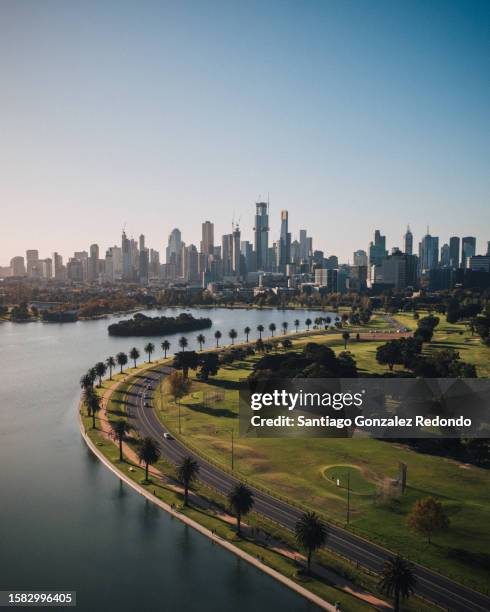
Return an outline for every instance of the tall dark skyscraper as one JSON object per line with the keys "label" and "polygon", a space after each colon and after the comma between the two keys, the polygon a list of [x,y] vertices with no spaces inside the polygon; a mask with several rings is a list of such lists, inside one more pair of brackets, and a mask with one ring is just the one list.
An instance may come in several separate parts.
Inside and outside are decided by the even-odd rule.
{"label": "tall dark skyscraper", "polygon": [[469,267],[469,258],[476,254],[476,237],[467,236],[462,238],[462,267],[465,268]]}
{"label": "tall dark skyscraper", "polygon": [[256,256],[256,264],[257,270],[268,270],[269,234],[269,226],[268,203],[262,202],[256,202],[256,210],[254,232],[254,244]]}
{"label": "tall dark skyscraper", "polygon": [[454,269],[459,268],[460,264],[460,238],[456,236],[451,236],[449,242],[449,250],[450,266]]}
{"label": "tall dark skyscraper", "polygon": [[404,236],[404,250],[407,255],[412,255],[413,253],[413,235],[411,231],[409,226],[407,226],[407,230]]}
{"label": "tall dark skyscraper", "polygon": [[419,245],[419,262],[421,270],[429,270],[437,268],[439,260],[439,238],[431,236],[428,231],[426,235],[422,239]]}
{"label": "tall dark skyscraper", "polygon": [[380,234],[380,230],[375,230],[374,241],[370,243],[369,250],[369,265],[380,265],[383,259],[387,257],[388,253],[386,249],[386,236]]}

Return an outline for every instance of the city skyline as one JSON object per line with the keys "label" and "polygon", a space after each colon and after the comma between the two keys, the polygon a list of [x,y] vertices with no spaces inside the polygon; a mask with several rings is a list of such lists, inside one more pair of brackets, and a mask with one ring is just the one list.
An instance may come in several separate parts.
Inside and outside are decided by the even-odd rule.
{"label": "city skyline", "polygon": [[[0,190],[3,225],[8,228],[0,245],[0,262],[6,266],[11,255],[34,243],[45,254],[54,246],[67,255],[73,245],[103,244],[125,224],[129,235],[143,231],[160,252],[172,227],[185,227],[194,216],[186,241],[199,245],[199,216],[216,219],[215,235],[227,234],[233,217],[249,228],[253,224],[250,202],[269,196],[275,210],[289,210],[289,230],[294,236],[308,219],[315,244],[327,253],[336,253],[345,262],[351,255],[350,243],[362,246],[378,226],[401,247],[403,229],[409,222],[415,235],[422,236],[428,222],[440,236],[475,235],[481,245],[490,233],[490,178],[488,174],[490,107],[490,44],[486,28],[490,18],[489,3],[416,2],[409,6],[382,2],[376,8],[358,3],[310,3],[307,10],[290,3],[251,3],[231,9],[223,2],[149,3],[144,13],[124,2],[114,7],[90,1],[79,7],[56,1],[45,3],[6,1],[0,9],[0,62],[4,86],[0,92],[2,143]],[[270,220],[273,235],[279,234],[279,216]]]}
{"label": "city skyline", "polygon": [[[48,258],[53,254],[62,255],[63,261],[85,251],[90,255],[91,247],[97,247],[101,254],[115,246],[121,246],[121,235],[126,236],[128,240],[133,241],[141,247],[158,252],[162,263],[169,261],[169,248],[179,251],[181,242],[187,246],[195,246],[199,253],[212,254],[212,246],[220,246],[225,236],[230,236],[235,228],[240,229],[241,241],[248,241],[254,249],[255,226],[248,229],[241,224],[231,221],[229,229],[222,234],[216,232],[216,224],[213,220],[205,219],[198,222],[201,227],[200,239],[193,241],[183,239],[188,235],[188,229],[175,226],[159,244],[153,244],[148,238],[148,233],[142,228],[132,234],[124,225],[119,236],[102,242],[92,241],[88,244],[72,246],[65,253],[51,246],[45,254],[37,245],[31,245],[8,257],[4,266],[9,266],[10,260],[16,257],[25,257],[30,250],[37,251],[41,260],[44,253]],[[305,231],[314,244],[313,251],[322,251],[326,257],[334,255],[342,265],[356,265],[356,253],[364,252],[369,259],[369,250],[374,238],[384,232],[381,236],[384,240],[382,249],[389,253],[396,249],[409,254],[418,254],[420,243],[426,235],[436,239],[437,261],[442,260],[442,250],[444,246],[450,247],[451,241],[457,238],[459,242],[457,248],[459,254],[454,262],[448,251],[448,262],[455,267],[462,261],[464,236],[460,231],[447,236],[442,236],[427,225],[423,234],[418,235],[413,230],[412,224],[407,224],[398,241],[390,239],[383,227],[376,227],[366,239],[366,245],[345,243],[345,248],[350,253],[345,261],[336,253],[327,251],[315,243],[308,227],[302,227],[296,232],[287,232],[289,242],[287,248],[282,246],[283,215],[285,215],[285,227],[288,228],[289,210],[278,211],[281,220],[275,234],[268,223],[268,245],[270,249],[277,243],[279,249],[288,253],[285,259],[280,255],[281,266],[291,261],[290,256],[291,242],[301,242],[301,233]],[[489,236],[479,241],[475,231],[465,238],[474,239],[474,251],[467,255],[487,255],[490,248]],[[178,233],[177,246],[169,246],[175,242],[175,232]],[[203,241],[204,236],[208,237],[208,242]],[[272,219],[270,213],[267,219]],[[194,227],[191,233],[195,233]]]}

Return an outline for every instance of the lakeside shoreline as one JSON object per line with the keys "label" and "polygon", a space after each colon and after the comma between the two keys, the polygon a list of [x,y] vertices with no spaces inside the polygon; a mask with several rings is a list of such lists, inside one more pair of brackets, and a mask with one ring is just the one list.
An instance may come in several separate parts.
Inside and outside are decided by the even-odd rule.
{"label": "lakeside shoreline", "polygon": [[87,446],[100,462],[105,466],[122,481],[146,499],[186,525],[191,527],[210,540],[276,580],[316,605],[321,609],[331,612],[335,612],[335,606],[326,601],[269,566],[211,531],[207,528],[173,508],[167,503],[148,492],[140,485],[120,471],[110,460],[105,457],[92,441],[85,430],[81,414],[81,403],[80,401],[78,413],[79,426],[82,437]]}

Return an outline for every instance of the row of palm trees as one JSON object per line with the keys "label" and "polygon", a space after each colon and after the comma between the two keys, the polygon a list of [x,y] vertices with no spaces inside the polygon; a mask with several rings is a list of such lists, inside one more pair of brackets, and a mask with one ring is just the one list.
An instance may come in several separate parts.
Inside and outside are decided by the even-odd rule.
{"label": "row of palm trees", "polygon": [[[410,597],[413,593],[416,585],[413,565],[398,555],[387,560],[384,564],[379,583],[379,588],[390,597],[394,598],[394,608],[396,612],[400,610],[400,600]],[[306,551],[306,574],[311,575],[311,565],[313,553],[326,544],[328,536],[328,527],[315,512],[310,511],[302,514],[295,524],[295,538],[299,547]],[[253,509],[255,501],[253,493],[245,484],[238,482],[227,495],[228,505],[236,518],[237,535],[241,536],[241,520]],[[185,456],[176,467],[176,478],[182,483],[184,490],[184,506],[189,506],[189,488],[198,477],[200,468],[198,463],[190,456]],[[158,461],[161,452],[153,438],[149,437],[144,439],[138,450],[138,455],[140,462],[145,464],[145,479],[148,480],[148,466]]]}
{"label": "row of palm trees", "polygon": [[[118,352],[115,356],[110,356],[104,361],[100,361],[83,376],[81,380],[81,385],[84,390],[93,386],[98,377],[98,387],[100,388],[102,384],[102,379],[109,371],[109,379],[112,380],[112,375],[115,368],[119,366],[121,375],[123,373],[123,369],[131,359],[136,369],[137,362],[141,355],[138,347],[132,347],[128,353],[122,352]],[[151,357],[156,350],[155,343],[149,342],[144,346],[144,351],[148,357],[148,363],[151,363]],[[172,344],[167,340],[163,340],[160,345],[165,359]],[[188,339],[183,336],[178,340],[178,345],[183,352],[188,347]],[[238,336],[236,329],[232,328],[227,332],[233,346],[235,341]],[[201,333],[195,338],[201,351],[206,340],[205,336]],[[224,336],[220,330],[215,330],[214,335],[216,343],[216,348],[219,348],[221,338]],[[317,317],[314,322],[317,326],[325,322],[330,323],[330,317]],[[258,333],[258,339],[262,341],[262,335],[265,331],[265,327],[260,323],[256,329]],[[247,325],[243,331],[246,337],[246,342],[248,343],[252,329]],[[273,338],[277,328],[276,323],[271,322],[268,327]],[[289,326],[289,322],[285,321],[281,325],[284,335],[286,334]],[[309,330],[313,322],[309,317],[305,321],[306,330]],[[300,320],[298,318],[293,322],[297,333],[300,326]],[[348,335],[344,332],[344,336]]]}

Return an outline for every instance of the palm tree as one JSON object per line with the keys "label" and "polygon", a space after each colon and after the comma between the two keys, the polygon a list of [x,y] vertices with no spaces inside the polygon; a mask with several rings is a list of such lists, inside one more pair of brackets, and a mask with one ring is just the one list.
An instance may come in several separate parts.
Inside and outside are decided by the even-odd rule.
{"label": "palm tree", "polygon": [[93,387],[93,381],[89,373],[85,373],[80,379],[80,385],[83,391],[87,391],[85,390],[90,389]]}
{"label": "palm tree", "polygon": [[254,497],[250,489],[240,482],[228,493],[228,500],[231,508],[235,514],[237,519],[237,534],[241,535],[241,517],[249,513],[254,504]]}
{"label": "palm tree", "polygon": [[101,407],[100,405],[101,399],[96,393],[93,389],[93,387],[91,387],[85,391],[85,397],[84,397],[87,409],[87,415],[92,417],[92,429],[95,429],[96,425],[95,422],[95,418]]}
{"label": "palm tree", "polygon": [[144,350],[148,355],[148,363],[151,363],[151,355],[154,351],[155,349],[155,345],[151,342],[149,342],[145,345]]}
{"label": "palm tree", "polygon": [[276,327],[275,323],[270,323],[268,327],[271,332],[272,337],[274,337],[274,333],[276,329]]}
{"label": "palm tree", "polygon": [[217,330],[214,334],[214,336],[216,340],[216,348],[220,347],[219,346],[219,341],[222,336],[222,335],[221,331]]}
{"label": "palm tree", "polygon": [[287,331],[288,327],[288,323],[287,321],[283,321],[281,325],[283,330],[283,334],[285,335]]}
{"label": "palm tree", "polygon": [[325,544],[328,535],[327,528],[315,512],[305,512],[297,522],[295,528],[295,535],[298,545],[307,550],[307,573],[310,574],[312,553]]}
{"label": "palm tree", "polygon": [[342,337],[344,341],[344,348],[346,351],[347,347],[347,343],[350,338],[350,333],[346,331],[344,331],[342,335]]}
{"label": "palm tree", "polygon": [[311,318],[307,318],[305,321],[305,324],[307,327],[308,332],[310,327],[311,326],[312,322]]}
{"label": "palm tree", "polygon": [[183,458],[179,465],[177,467],[177,479],[183,484],[184,488],[184,505],[187,506],[188,504],[188,497],[189,487],[193,480],[195,480],[199,472],[199,465],[192,457],[188,456]]}
{"label": "palm tree", "polygon": [[112,373],[113,369],[116,365],[116,362],[113,356],[111,356],[107,358],[105,363],[109,370],[110,374],[110,380],[112,380]]}
{"label": "palm tree", "polygon": [[232,328],[229,332],[229,334],[228,334],[231,340],[232,346],[234,343],[234,341],[237,336],[237,334],[236,330]]}
{"label": "palm tree", "polygon": [[133,347],[130,351],[129,355],[130,357],[134,362],[134,366],[136,369],[137,364],[137,360],[140,356],[140,354],[139,350],[135,347]]}
{"label": "palm tree", "polygon": [[205,336],[201,333],[197,336],[196,340],[198,343],[200,347],[201,352],[202,351],[202,347],[205,342]]}
{"label": "palm tree", "polygon": [[96,374],[99,379],[99,382],[98,387],[100,388],[102,385],[102,378],[105,374],[107,370],[107,367],[104,362],[97,362],[95,366],[95,370]]}
{"label": "palm tree", "polygon": [[168,340],[164,340],[161,344],[161,347],[164,352],[164,358],[166,358],[167,354],[167,352],[170,348],[171,344]]}
{"label": "palm tree", "polygon": [[259,333],[259,338],[261,341],[262,337],[262,333],[264,332],[264,326],[261,324],[257,326],[257,330]]}
{"label": "palm tree", "polygon": [[298,330],[298,329],[300,325],[300,321],[299,319],[295,319],[294,324],[296,331],[297,334]]}
{"label": "palm tree", "polygon": [[179,340],[178,343],[182,350],[183,353],[185,349],[188,345],[188,341],[186,337],[182,336]]}
{"label": "palm tree", "polygon": [[90,378],[93,386],[97,377],[97,375],[95,367],[93,367],[88,370],[87,374]]}
{"label": "palm tree", "polygon": [[128,358],[127,354],[123,352],[119,352],[116,356],[116,359],[117,363],[120,367],[120,371],[121,375],[123,371],[123,366],[127,364],[128,360]]}
{"label": "palm tree", "polygon": [[160,456],[160,450],[157,444],[153,438],[149,437],[145,437],[142,442],[137,451],[138,459],[139,457],[140,463],[145,463],[145,480],[148,481],[148,470],[149,466],[157,462]]}
{"label": "palm tree", "polygon": [[394,597],[394,611],[397,612],[400,610],[400,598],[404,599],[409,597],[414,591],[416,584],[416,579],[414,573],[414,565],[398,555],[387,560],[384,564],[382,572],[382,577],[379,583],[380,589],[390,597]]}
{"label": "palm tree", "polygon": [[119,460],[123,462],[122,444],[126,437],[126,434],[130,433],[131,427],[127,421],[120,419],[115,421],[111,421],[111,426],[113,433],[114,438],[118,441],[119,445]]}
{"label": "palm tree", "polygon": [[248,326],[247,325],[244,329],[244,332],[246,336],[246,341],[248,344],[249,340],[249,335],[251,331],[251,328]]}

